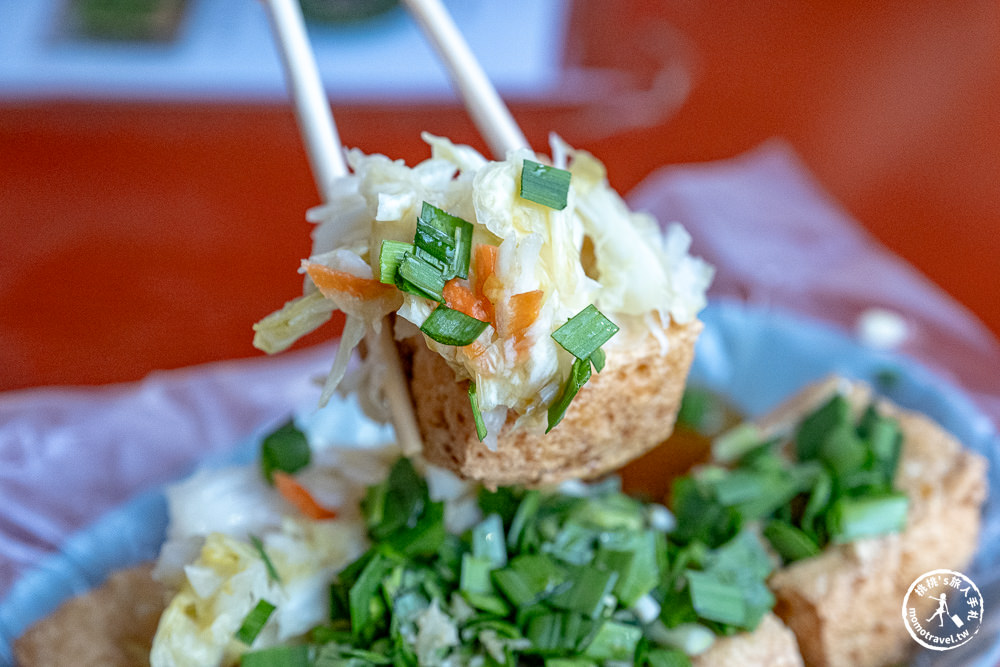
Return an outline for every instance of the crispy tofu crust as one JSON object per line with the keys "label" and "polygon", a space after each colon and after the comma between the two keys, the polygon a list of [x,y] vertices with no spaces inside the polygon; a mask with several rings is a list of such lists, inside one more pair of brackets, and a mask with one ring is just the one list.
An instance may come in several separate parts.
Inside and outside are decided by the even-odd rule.
{"label": "crispy tofu crust", "polygon": [[164,587],[151,577],[152,565],[145,565],[115,573],[100,587],[65,602],[52,614],[28,629],[14,644],[15,664],[25,667],[63,665],[100,665],[104,667],[131,667],[148,665],[153,636],[166,602]]}
{"label": "crispy tofu crust", "polygon": [[659,343],[651,333],[634,345],[621,345],[608,348],[605,370],[595,373],[575,398],[559,425],[548,434],[513,428],[514,416],[510,416],[499,436],[495,453],[478,441],[468,395],[469,381],[456,382],[454,371],[417,336],[398,341],[427,460],[490,487],[514,484],[534,485],[556,483],[570,479],[590,479],[617,468],[665,440],[672,432],[694,351],[695,343],[703,325],[695,321],[685,325],[671,324],[665,331],[670,346],[664,354]]}
{"label": "crispy tofu crust", "polygon": [[775,614],[768,613],[752,633],[744,633],[718,639],[707,652],[692,658],[693,667],[747,667],[755,665],[773,667],[801,667],[803,662],[795,636]]}
{"label": "crispy tofu crust", "polygon": [[[820,555],[791,565],[775,573],[769,582],[777,601],[775,612],[795,632],[806,664],[835,667],[844,666],[861,667],[892,664],[904,659],[916,646],[900,619],[900,608],[909,585],[924,572],[940,568],[960,570],[969,564],[977,548],[981,508],[987,494],[986,459],[962,448],[961,444],[928,417],[902,409],[887,401],[878,400],[879,409],[899,420],[904,439],[896,486],[910,498],[907,526],[901,534],[864,540],[847,545],[829,547]],[[833,380],[814,387],[796,397],[764,422],[765,426],[776,426],[824,401],[839,385],[859,413],[872,397],[866,385]]]}

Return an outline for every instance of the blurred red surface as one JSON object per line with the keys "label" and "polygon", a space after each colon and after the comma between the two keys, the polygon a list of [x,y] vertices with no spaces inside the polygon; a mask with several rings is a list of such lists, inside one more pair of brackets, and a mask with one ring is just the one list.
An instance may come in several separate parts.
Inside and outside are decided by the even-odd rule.
{"label": "blurred red surface", "polygon": [[[596,131],[583,116],[544,101],[511,105],[533,146],[544,147],[550,129],[604,159],[613,185],[624,193],[662,164],[728,158],[777,135],[790,141],[825,188],[872,233],[975,312],[995,333],[1000,332],[1000,309],[993,273],[999,259],[1000,187],[1000,5],[994,2],[727,2],[617,2],[613,12],[600,0],[574,2],[567,60],[575,66],[612,67],[627,72],[639,87],[654,85],[666,51],[677,55],[692,72],[691,95],[675,113],[646,126]],[[284,104],[133,104],[68,102],[0,104],[0,374],[0,390],[48,384],[91,384],[138,379],[153,370],[258,354],[251,346],[251,324],[300,292],[301,279],[294,271],[311,246],[304,211],[318,202],[292,113]],[[427,155],[418,133],[423,129],[484,148],[463,110],[455,105],[406,105],[386,103],[334,107],[343,140],[349,145],[415,162]],[[309,340],[337,333],[336,322]]]}

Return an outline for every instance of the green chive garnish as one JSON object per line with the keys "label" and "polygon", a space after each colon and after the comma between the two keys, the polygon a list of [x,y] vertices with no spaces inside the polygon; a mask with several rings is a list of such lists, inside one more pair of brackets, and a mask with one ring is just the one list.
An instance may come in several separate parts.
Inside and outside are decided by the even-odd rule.
{"label": "green chive garnish", "polygon": [[265,625],[276,607],[266,600],[261,599],[256,605],[247,615],[244,619],[240,627],[235,634],[236,639],[248,646],[252,644]]}
{"label": "green chive garnish", "polygon": [[245,653],[240,658],[240,667],[313,667],[314,664],[310,657],[310,648],[305,645],[295,645],[291,646],[277,646]]}
{"label": "green chive garnish", "polygon": [[524,160],[521,180],[520,197],[553,209],[561,210],[566,207],[571,176],[570,172],[545,165],[529,160]]}
{"label": "green chive garnish", "polygon": [[471,255],[471,244],[473,229],[472,224],[461,218],[452,215],[424,201],[418,222],[414,242],[418,256],[429,260],[439,266],[446,280],[456,277],[467,278]]}
{"label": "green chive garnish", "polygon": [[273,563],[264,549],[263,541],[255,535],[250,535],[250,541],[257,551],[264,563],[270,579],[278,583],[282,583],[280,577]]}
{"label": "green chive garnish", "polygon": [[797,561],[820,553],[820,548],[807,534],[787,522],[778,520],[771,520],[764,527],[763,534],[786,563]]}
{"label": "green chive garnish", "polygon": [[609,320],[594,305],[589,305],[552,333],[552,338],[578,359],[587,360],[618,331],[619,327]]}
{"label": "green chive garnish", "polygon": [[379,256],[380,282],[387,284],[395,284],[396,280],[396,274],[400,263],[406,254],[412,254],[414,250],[413,244],[390,240],[384,240],[381,246]]}
{"label": "green chive garnish", "polygon": [[399,261],[396,272],[396,285],[402,291],[440,302],[444,300],[442,294],[446,280],[440,269],[423,259],[412,254],[404,254]]}
{"label": "green chive garnish", "polygon": [[420,329],[424,333],[433,340],[442,344],[456,346],[463,346],[468,345],[475,341],[489,324],[443,305],[439,305],[426,319]]}
{"label": "green chive garnish", "polygon": [[828,516],[828,530],[834,543],[845,543],[868,537],[898,532],[905,526],[909,499],[903,493],[890,493],[890,494],[855,497],[844,496],[835,501]]}
{"label": "green chive garnish", "polygon": [[552,430],[561,421],[573,399],[582,387],[591,377],[591,361],[576,359],[573,364],[570,375],[566,382],[560,395],[548,408],[548,422],[546,433]]}
{"label": "green chive garnish", "polygon": [[309,465],[311,458],[311,451],[305,434],[295,425],[293,420],[289,419],[284,424],[264,438],[261,445],[261,465],[263,473],[269,483],[273,483],[273,473],[277,470],[292,474]]}
{"label": "green chive garnish", "polygon": [[477,435],[480,442],[487,436],[487,430],[485,424],[479,405],[476,384],[471,382],[468,389],[468,393]]}

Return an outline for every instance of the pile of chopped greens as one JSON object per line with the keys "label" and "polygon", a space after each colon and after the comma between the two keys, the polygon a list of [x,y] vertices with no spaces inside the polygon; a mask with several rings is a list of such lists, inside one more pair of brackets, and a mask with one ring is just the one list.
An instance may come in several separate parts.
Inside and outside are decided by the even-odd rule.
{"label": "pile of chopped greens", "polygon": [[697,541],[712,547],[728,541],[748,522],[761,522],[764,537],[787,564],[817,554],[829,543],[841,543],[900,531],[905,526],[908,498],[892,487],[901,452],[902,434],[896,420],[880,415],[873,404],[855,421],[848,400],[838,393],[803,419],[790,436],[765,439],[753,425],[741,425],[723,434],[713,442],[714,458],[723,465],[706,466],[673,484],[672,505],[678,520],[676,539]]}
{"label": "pile of chopped greens", "polygon": [[385,481],[370,488],[361,506],[373,546],[341,572],[330,588],[330,621],[311,632],[308,645],[271,648],[244,654],[241,665],[312,665],[326,667],[398,666],[478,664],[489,666],[542,665],[549,667],[583,667],[621,663],[659,667],[688,665],[688,654],[709,646],[714,635],[753,629],[774,603],[764,580],[773,568],[759,539],[750,531],[737,532],[731,539],[710,549],[703,543],[674,541],[670,513],[661,505],[643,503],[622,493],[615,479],[571,493],[511,488],[480,492],[479,503],[484,519],[463,535],[449,534],[445,528],[443,503],[430,500],[427,484],[408,459],[400,458]]}

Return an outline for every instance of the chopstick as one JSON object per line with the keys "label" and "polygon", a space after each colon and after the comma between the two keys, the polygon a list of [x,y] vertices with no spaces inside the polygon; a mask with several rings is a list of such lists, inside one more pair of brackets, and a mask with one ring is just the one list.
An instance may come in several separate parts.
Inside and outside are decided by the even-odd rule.
{"label": "chopstick", "polygon": [[502,160],[508,151],[523,148],[530,148],[527,140],[473,53],[445,7],[440,0],[402,0],[407,8],[421,27],[446,67],[474,122],[495,157]]}
{"label": "chopstick", "polygon": [[[296,116],[318,191],[325,202],[331,199],[335,180],[349,173],[336,127],[308,38],[298,0],[265,0],[264,5],[268,11],[283,64],[288,87],[293,100]],[[398,443],[405,454],[411,455],[421,450],[421,439],[408,390],[408,384],[402,369],[397,349],[392,339],[390,322],[384,320],[378,334],[367,333],[365,340],[370,352],[374,352],[385,364],[381,388],[384,398],[388,404]]]}

